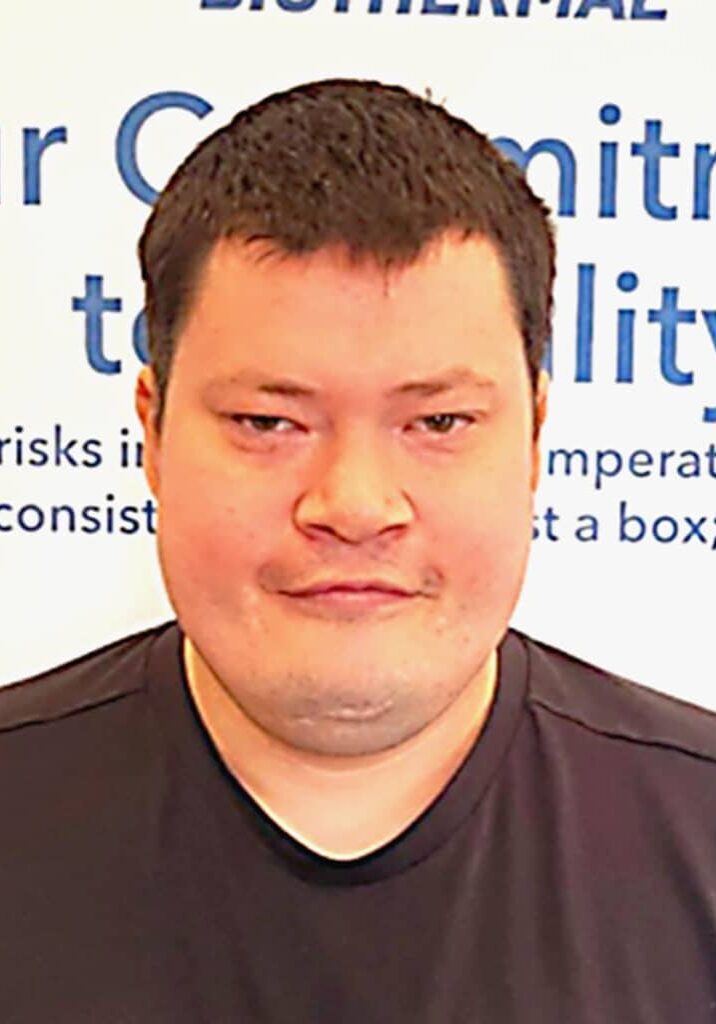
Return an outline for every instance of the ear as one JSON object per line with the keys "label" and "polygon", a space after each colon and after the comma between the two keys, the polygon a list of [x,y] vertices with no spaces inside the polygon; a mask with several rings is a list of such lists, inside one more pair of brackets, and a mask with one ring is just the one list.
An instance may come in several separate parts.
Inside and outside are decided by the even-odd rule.
{"label": "ear", "polygon": [[160,441],[158,423],[159,397],[156,379],[153,370],[149,367],[144,367],[140,372],[137,379],[135,390],[135,410],[142,425],[144,437],[143,452],[143,467],[146,480],[153,495],[158,497],[159,481],[159,453]]}
{"label": "ear", "polygon": [[547,406],[550,377],[546,370],[541,369],[537,379],[534,396],[532,459],[531,488],[534,493],[539,483],[541,460],[539,443],[542,429],[547,413]]}

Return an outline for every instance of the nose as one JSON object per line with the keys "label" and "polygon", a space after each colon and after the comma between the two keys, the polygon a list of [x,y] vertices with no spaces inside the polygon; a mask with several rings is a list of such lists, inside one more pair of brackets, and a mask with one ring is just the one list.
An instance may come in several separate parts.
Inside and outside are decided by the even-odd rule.
{"label": "nose", "polygon": [[390,533],[398,533],[413,520],[413,507],[407,495],[400,489],[390,451],[377,440],[372,440],[359,431],[352,436],[335,440],[329,450],[323,453],[310,484],[297,503],[294,514],[297,527],[309,535],[331,536],[349,544],[357,545]]}

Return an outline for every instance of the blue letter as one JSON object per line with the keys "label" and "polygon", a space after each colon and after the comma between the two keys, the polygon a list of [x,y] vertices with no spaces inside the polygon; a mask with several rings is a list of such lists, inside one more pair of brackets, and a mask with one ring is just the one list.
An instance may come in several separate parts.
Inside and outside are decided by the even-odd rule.
{"label": "blue letter", "polygon": [[[599,217],[616,217],[616,203],[618,168],[618,144],[614,142],[603,142],[600,146],[600,196]],[[600,111],[600,119],[604,125],[613,125],[619,122],[621,118],[621,109],[615,104],[605,104]]]}
{"label": "blue letter", "polygon": [[716,310],[703,310],[702,315],[709,331],[710,337],[715,348],[716,348]]}
{"label": "blue letter", "polygon": [[677,332],[680,323],[695,323],[697,313],[693,310],[681,310],[678,306],[678,288],[663,287],[662,292],[662,304],[658,310],[650,309],[648,315],[649,322],[661,324],[661,354],[660,359],[662,376],[668,382],[680,386],[693,384],[693,373],[680,371],[676,365]]}
{"label": "blue letter", "polygon": [[308,10],[314,6],[316,0],[277,0],[278,6],[283,10],[291,12],[300,12]]}
{"label": "blue letter", "polygon": [[230,9],[238,7],[241,1],[242,0],[202,0],[201,9]]}
{"label": "blue letter", "polygon": [[[531,0],[519,0],[516,11],[516,17],[529,17],[531,8]],[[571,0],[560,0],[556,16],[562,18],[569,16],[569,9]],[[547,3],[551,0],[540,0],[541,3]]]}
{"label": "blue letter", "polygon": [[458,3],[440,3],[439,0],[423,0],[421,14],[432,14],[455,15],[458,13]]}
{"label": "blue letter", "polygon": [[575,13],[575,18],[580,18],[587,17],[592,10],[599,8],[611,10],[614,19],[624,19],[623,0],[584,0]]}
{"label": "blue letter", "polygon": [[[616,382],[632,383],[634,379],[634,333],[635,311],[631,309],[618,309],[618,345]],[[630,271],[624,271],[617,277],[617,285],[622,292],[629,293],[634,291],[638,286],[639,280],[636,274]]]}
{"label": "blue letter", "polygon": [[646,120],[645,125],[645,138],[643,143],[633,143],[631,147],[632,156],[644,156],[644,203],[646,211],[654,218],[662,220],[674,220],[677,215],[677,207],[663,205],[660,200],[660,160],[662,156],[679,157],[680,147],[677,143],[666,144],[661,141],[662,122],[658,120]]}
{"label": "blue letter", "polygon": [[140,361],[147,365],[150,361],[148,339],[148,334],[145,310],[141,310],[135,319],[133,327],[133,346],[135,353]]}
{"label": "blue letter", "polygon": [[495,146],[508,158],[512,160],[526,173],[528,166],[533,158],[540,153],[548,153],[556,158],[559,165],[560,176],[559,181],[559,204],[558,213],[562,216],[575,216],[576,162],[573,152],[566,143],[558,139],[544,139],[536,141],[527,151],[512,138],[502,137],[492,140]]}
{"label": "blue letter", "polygon": [[575,382],[592,382],[592,357],[594,306],[595,276],[595,264],[580,264],[578,268],[577,336]]}
{"label": "blue letter", "polygon": [[697,144],[695,148],[694,195],[694,206],[693,215],[694,219],[710,219],[710,203],[711,177],[713,169],[716,164],[716,153],[712,152],[708,144]]}
{"label": "blue letter", "polygon": [[655,10],[644,7],[648,0],[634,0],[631,15],[632,20],[665,20],[668,12],[664,9]]}
{"label": "blue letter", "polygon": [[[707,326],[712,342],[716,348],[716,310],[703,310],[702,314]],[[703,411],[703,422],[716,423],[716,407],[705,407]]]}
{"label": "blue letter", "polygon": [[[504,17],[508,16],[508,12],[504,4],[504,0],[492,0],[492,13],[496,16]],[[481,0],[470,0],[466,12],[467,15],[479,15],[481,12]]]}
{"label": "blue letter", "polygon": [[158,111],[166,109],[185,109],[201,119],[214,109],[209,103],[194,94],[168,91],[151,95],[141,100],[130,109],[121,122],[116,141],[116,162],[123,181],[132,194],[149,205],[154,203],[158,194],[148,183],[139,170],[136,152],[139,132],[146,120]]}
{"label": "blue letter", "polygon": [[41,136],[39,129],[26,127],[23,131],[24,151],[24,204],[29,205],[41,204],[40,162],[42,155],[51,145],[67,142],[67,129],[63,126],[59,126],[50,130],[45,136]]}
{"label": "blue letter", "polygon": [[116,374],[121,372],[121,360],[108,360],[103,352],[103,330],[102,317],[104,312],[119,312],[122,308],[122,301],[118,298],[104,298],[103,293],[103,277],[99,275],[85,275],[85,296],[72,298],[72,310],[85,312],[85,344],[87,356],[90,366],[99,373],[108,374]]}

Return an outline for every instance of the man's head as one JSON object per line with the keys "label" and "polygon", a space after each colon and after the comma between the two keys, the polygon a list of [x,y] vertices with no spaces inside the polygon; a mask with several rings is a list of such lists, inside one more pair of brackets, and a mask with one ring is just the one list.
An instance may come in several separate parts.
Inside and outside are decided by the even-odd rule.
{"label": "man's head", "polygon": [[393,747],[433,722],[485,668],[517,601],[526,563],[538,462],[536,439],[545,404],[539,364],[549,322],[554,243],[544,211],[517,173],[471,128],[405,91],[372,84],[337,82],[303,87],[253,107],[198,149],[170,181],[142,240],[153,367],[141,375],[136,399],[146,433],[145,468],[159,505],[159,552],[170,598],[200,660],[255,722],[288,744],[328,754],[359,754]]}
{"label": "man's head", "polygon": [[261,241],[280,253],[302,255],[333,246],[343,247],[356,262],[367,260],[385,268],[410,264],[439,235],[484,236],[496,246],[506,271],[532,383],[536,382],[550,328],[555,245],[545,206],[530,190],[517,166],[503,158],[484,136],[437,105],[398,87],[343,79],[308,84],[273,96],[239,113],[229,124],[206,139],[176,171],[158,201],[140,243],[140,260],[146,287],[150,350],[162,407],[173,355],[210,250],[222,237]]}

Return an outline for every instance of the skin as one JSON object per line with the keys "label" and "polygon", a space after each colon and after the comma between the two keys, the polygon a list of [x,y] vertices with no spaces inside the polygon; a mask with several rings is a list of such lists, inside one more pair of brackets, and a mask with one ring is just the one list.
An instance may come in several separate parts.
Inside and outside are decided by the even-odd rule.
{"label": "skin", "polygon": [[[386,271],[369,262],[356,265],[338,247],[299,257],[271,254],[235,240],[218,243],[207,262],[175,353],[160,431],[157,427],[157,395],[151,369],[140,374],[135,403],[145,431],[145,472],[158,502],[159,553],[168,593],[187,637],[185,658],[191,693],[222,758],[267,812],[294,836],[319,851],[342,859],[370,851],[400,832],[436,798],[480,734],[494,693],[496,652],[519,594],[527,560],[539,463],[537,438],[545,409],[545,381],[533,395],[506,276],[494,247],[484,239],[457,240],[446,235],[405,268]],[[334,585],[322,594],[304,592],[326,582]],[[375,582],[401,591],[386,594]]]}

